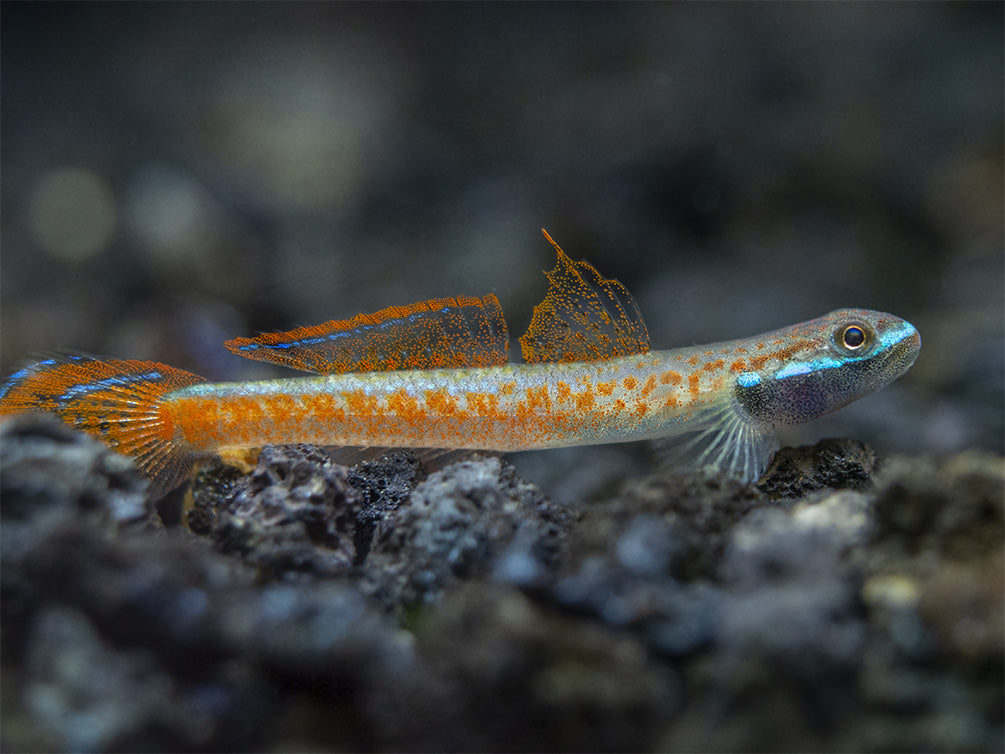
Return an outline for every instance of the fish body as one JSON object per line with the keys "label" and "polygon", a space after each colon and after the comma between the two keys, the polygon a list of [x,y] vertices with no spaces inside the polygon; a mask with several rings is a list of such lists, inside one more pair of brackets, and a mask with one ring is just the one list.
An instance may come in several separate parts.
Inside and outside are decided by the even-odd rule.
{"label": "fish body", "polygon": [[755,337],[668,351],[650,350],[647,331],[633,299],[619,282],[602,278],[587,262],[571,262],[557,246],[560,264],[547,274],[552,284],[521,342],[526,363],[508,363],[508,340],[502,312],[494,296],[433,300],[310,328],[232,340],[227,347],[241,355],[325,373],[318,376],[217,384],[162,364],[75,356],[41,361],[14,374],[0,390],[0,415],[35,410],[52,412],[134,457],[163,491],[182,480],[195,459],[211,454],[272,444],[306,443],[347,447],[515,451],[682,436],[677,456],[684,465],[715,467],[749,480],[762,473],[774,448],[778,427],[805,422],[883,387],[911,367],[920,349],[920,336],[911,324],[888,313],[847,309]]}

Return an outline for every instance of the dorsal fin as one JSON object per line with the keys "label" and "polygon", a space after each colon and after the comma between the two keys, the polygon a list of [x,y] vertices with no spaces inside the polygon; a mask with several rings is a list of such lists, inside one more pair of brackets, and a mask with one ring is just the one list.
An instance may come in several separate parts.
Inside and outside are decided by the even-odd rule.
{"label": "dorsal fin", "polygon": [[650,347],[649,337],[642,315],[630,293],[619,281],[602,277],[593,266],[584,260],[573,262],[543,228],[544,235],[557,251],[558,259],[555,269],[545,273],[551,283],[545,298],[535,309],[530,326],[520,340],[524,360],[529,363],[547,362],[597,361],[646,352]]}
{"label": "dorsal fin", "polygon": [[397,307],[389,307],[372,314],[361,314],[349,320],[331,321],[324,324],[275,333],[265,333],[253,338],[237,338],[225,343],[232,352],[248,358],[271,362],[306,371],[332,373],[496,366],[507,363],[509,346],[507,330],[501,307],[495,295],[490,294],[481,298],[469,297],[434,299]]}

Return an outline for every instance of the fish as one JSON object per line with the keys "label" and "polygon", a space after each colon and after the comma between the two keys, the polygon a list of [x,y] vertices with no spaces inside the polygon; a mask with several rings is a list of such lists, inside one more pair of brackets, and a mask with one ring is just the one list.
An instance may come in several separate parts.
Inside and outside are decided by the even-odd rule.
{"label": "fish", "polygon": [[762,474],[778,444],[780,428],[808,422],[882,388],[908,371],[920,353],[920,335],[912,324],[893,315],[864,309],[844,309],[753,337],[671,350],[653,350],[642,314],[630,293],[618,280],[604,278],[587,260],[573,261],[542,228],[558,255],[555,268],[545,273],[550,285],[519,342],[524,362],[509,362],[509,331],[495,294],[433,299],[309,327],[232,339],[224,345],[235,354],[315,374],[306,377],[219,383],[158,362],[63,354],[35,361],[14,372],[0,388],[0,418],[30,412],[47,412],[132,457],[151,482],[155,494],[164,494],[183,482],[200,459],[268,445],[306,443],[374,454],[390,448],[409,448],[430,454],[460,451],[508,452],[671,438],[681,469],[708,467],[750,482]]}

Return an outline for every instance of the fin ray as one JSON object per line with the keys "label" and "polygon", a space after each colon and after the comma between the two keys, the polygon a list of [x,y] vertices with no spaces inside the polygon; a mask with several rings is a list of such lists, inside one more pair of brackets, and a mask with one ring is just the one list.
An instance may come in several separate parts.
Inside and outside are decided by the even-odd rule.
{"label": "fin ray", "polygon": [[558,259],[555,269],[545,273],[551,283],[545,298],[535,309],[530,326],[520,340],[524,360],[529,363],[547,362],[597,361],[646,352],[650,349],[649,335],[639,308],[626,288],[617,280],[603,278],[595,268],[584,260],[574,263],[542,228],[545,236],[557,251]]}
{"label": "fin ray", "polygon": [[495,366],[507,363],[509,343],[505,320],[498,300],[493,293],[480,298],[468,297],[434,299],[397,307],[389,307],[374,313],[283,332],[265,333],[252,338],[236,338],[225,343],[226,347],[238,355],[316,373],[336,373]]}
{"label": "fin ray", "polygon": [[695,470],[710,467],[749,482],[756,480],[764,471],[776,446],[774,433],[741,416],[731,401],[723,400],[700,409],[687,424],[683,435],[670,436],[653,441],[662,465],[675,470]]}
{"label": "fin ray", "polygon": [[99,358],[74,354],[55,356],[38,361],[15,372],[0,388],[0,416],[37,412],[53,414],[70,426],[89,433],[119,452],[132,456],[137,464],[152,480],[155,494],[165,493],[182,480],[190,465],[191,456],[175,441],[173,419],[160,408],[160,400],[164,393],[206,381],[196,375],[156,362]]}

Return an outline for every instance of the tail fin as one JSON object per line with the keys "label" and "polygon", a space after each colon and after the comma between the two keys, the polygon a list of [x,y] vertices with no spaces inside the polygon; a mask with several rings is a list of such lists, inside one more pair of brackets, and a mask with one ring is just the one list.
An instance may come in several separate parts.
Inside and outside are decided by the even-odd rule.
{"label": "tail fin", "polygon": [[118,451],[132,456],[139,467],[151,478],[156,493],[165,493],[183,479],[192,462],[192,453],[177,441],[173,417],[160,406],[160,398],[168,392],[205,381],[202,377],[155,362],[95,358],[90,356],[69,355],[50,358],[34,363],[14,373],[0,388],[0,416],[40,411],[54,414],[67,424],[91,434]]}

